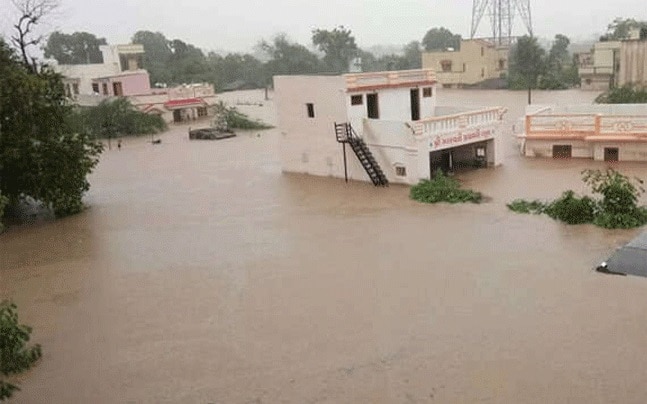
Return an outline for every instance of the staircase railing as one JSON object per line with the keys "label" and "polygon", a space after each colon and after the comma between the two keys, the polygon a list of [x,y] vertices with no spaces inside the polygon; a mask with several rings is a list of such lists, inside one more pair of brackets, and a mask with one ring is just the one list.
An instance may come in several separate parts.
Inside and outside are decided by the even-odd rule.
{"label": "staircase railing", "polygon": [[362,138],[357,135],[350,123],[335,123],[335,133],[338,142],[344,144],[344,161],[346,166],[345,144],[349,144],[353,150],[356,156],[369,176],[375,186],[388,186],[388,180],[368,147]]}

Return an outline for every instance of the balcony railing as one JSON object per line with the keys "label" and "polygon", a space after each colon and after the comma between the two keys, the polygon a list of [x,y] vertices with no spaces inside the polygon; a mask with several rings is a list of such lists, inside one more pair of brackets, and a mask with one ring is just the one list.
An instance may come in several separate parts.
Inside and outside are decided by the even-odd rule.
{"label": "balcony railing", "polygon": [[415,135],[420,136],[424,135],[441,134],[465,129],[478,128],[486,125],[498,123],[503,120],[506,109],[505,108],[491,108],[470,112],[431,118],[419,121],[413,122],[412,125]]}
{"label": "balcony railing", "polygon": [[614,115],[592,114],[575,114],[571,115],[526,115],[525,130],[525,137],[531,139],[568,139],[594,141],[598,140],[639,141],[647,141],[647,116],[635,115]]}
{"label": "balcony railing", "polygon": [[384,72],[355,73],[345,75],[347,90],[356,90],[368,87],[380,87],[397,86],[418,83],[433,83],[437,81],[434,69],[418,69],[416,70],[390,71]]}

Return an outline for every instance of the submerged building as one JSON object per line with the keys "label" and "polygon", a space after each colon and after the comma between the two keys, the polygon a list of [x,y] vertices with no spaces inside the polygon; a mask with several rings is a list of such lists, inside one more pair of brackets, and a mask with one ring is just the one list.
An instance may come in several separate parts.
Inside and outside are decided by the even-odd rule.
{"label": "submerged building", "polygon": [[599,104],[595,105],[547,106],[528,106],[524,121],[524,132],[518,136],[521,142],[521,153],[529,157],[576,158],[587,158],[608,161],[647,161],[647,104]]}
{"label": "submerged building", "polygon": [[281,159],[283,171],[366,181],[372,181],[376,186],[390,183],[414,184],[423,179],[429,179],[438,169],[448,171],[460,168],[494,166],[501,164],[503,153],[500,146],[500,128],[505,110],[501,108],[490,108],[451,115],[437,116],[437,79],[433,69],[348,74],[339,76],[278,76],[274,78],[275,95],[281,139]]}
{"label": "submerged building", "polygon": [[214,115],[213,106],[217,103],[214,86],[207,83],[193,83],[170,88],[151,88],[150,77],[143,65],[144,46],[139,44],[105,45],[99,47],[102,53],[102,63],[67,65],[60,65],[53,63],[54,70],[63,75],[63,83],[68,97],[76,104],[82,106],[94,106],[105,100],[117,97],[126,97],[137,108],[144,113],[160,115],[166,122],[183,122]]}

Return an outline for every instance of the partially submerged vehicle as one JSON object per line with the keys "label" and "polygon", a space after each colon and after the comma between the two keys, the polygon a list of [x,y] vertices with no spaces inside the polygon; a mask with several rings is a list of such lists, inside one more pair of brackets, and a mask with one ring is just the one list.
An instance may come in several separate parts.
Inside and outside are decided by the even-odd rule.
{"label": "partially submerged vehicle", "polygon": [[601,263],[596,269],[599,272],[618,275],[631,275],[647,277],[647,230],[625,246],[619,249],[606,261]]}
{"label": "partially submerged vehicle", "polygon": [[234,137],[237,135],[232,131],[230,130],[223,130],[215,128],[203,128],[199,129],[189,130],[189,139],[194,140],[219,140]]}

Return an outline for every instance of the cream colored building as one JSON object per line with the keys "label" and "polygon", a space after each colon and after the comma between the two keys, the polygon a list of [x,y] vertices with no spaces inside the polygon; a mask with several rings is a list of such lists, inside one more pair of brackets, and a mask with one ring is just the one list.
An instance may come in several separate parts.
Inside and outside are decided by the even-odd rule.
{"label": "cream colored building", "polygon": [[494,166],[501,163],[503,155],[499,137],[504,110],[492,108],[445,116],[436,116],[437,98],[437,81],[433,69],[349,74],[341,76],[274,76],[275,98],[281,135],[281,159],[283,171],[372,182],[376,185],[384,185],[389,182],[395,183],[414,184],[423,179],[429,179],[437,169],[450,170],[470,166]]}
{"label": "cream colored building", "polygon": [[436,70],[438,82],[444,87],[458,88],[466,86],[472,86],[490,80],[503,78],[508,72],[508,60],[510,48],[506,46],[498,46],[486,39],[462,40],[460,50],[451,50],[431,52],[423,52],[422,57],[422,64],[423,68]]}
{"label": "cream colored building", "polygon": [[581,88],[585,90],[606,91],[612,86],[616,85],[616,74],[620,65],[620,56],[621,42],[617,41],[605,41],[603,42],[597,42],[590,54],[580,54],[580,58],[579,75],[581,79]]}
{"label": "cream colored building", "polygon": [[607,161],[647,161],[647,104],[598,104],[594,105],[544,106],[535,105],[527,107],[524,125],[524,133],[518,136],[521,141],[521,153],[528,157],[585,158]]}
{"label": "cream colored building", "polygon": [[618,75],[618,86],[631,85],[643,88],[647,87],[647,40],[629,40],[621,42],[620,53],[620,63]]}

